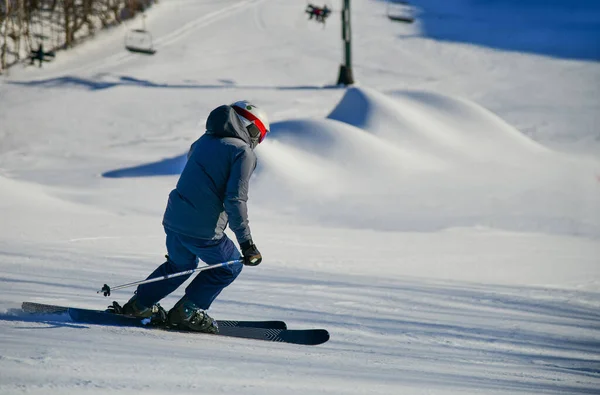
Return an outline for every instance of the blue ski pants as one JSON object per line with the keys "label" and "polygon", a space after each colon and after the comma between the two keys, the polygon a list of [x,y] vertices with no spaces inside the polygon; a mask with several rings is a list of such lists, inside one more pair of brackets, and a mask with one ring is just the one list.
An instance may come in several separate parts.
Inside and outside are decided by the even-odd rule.
{"label": "blue ski pants", "polygon": [[[220,240],[202,240],[180,234],[165,228],[166,236],[166,246],[168,254],[167,261],[158,267],[147,279],[153,278],[197,268],[200,259],[208,265],[239,259],[241,255],[233,242],[225,234]],[[185,291],[186,296],[201,309],[208,309],[216,297],[220,294],[222,290],[234,281],[243,269],[243,263],[203,271],[197,274]],[[191,275],[172,278],[152,283],[139,285],[137,289],[137,299],[140,304],[146,306],[151,306],[159,301],[174,291],[186,281]]]}

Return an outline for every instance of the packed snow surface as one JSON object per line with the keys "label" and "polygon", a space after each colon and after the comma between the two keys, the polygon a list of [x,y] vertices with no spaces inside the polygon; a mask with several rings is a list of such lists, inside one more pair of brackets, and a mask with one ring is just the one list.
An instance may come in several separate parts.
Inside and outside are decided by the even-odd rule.
{"label": "packed snow surface", "polygon": [[[94,39],[64,53],[41,69],[17,66],[0,84],[0,394],[165,394],[516,394],[597,394],[600,383],[600,76],[597,17],[600,7],[592,1],[415,1],[417,21],[412,26],[387,20],[385,1],[352,0],[354,87],[334,87],[341,56],[339,3],[324,27],[306,19],[303,0],[162,0],[147,12],[146,24],[152,33],[157,53],[151,57],[127,53],[122,47],[124,32],[141,26],[141,19],[99,33]],[[249,213],[254,240],[265,258],[260,267],[246,267],[238,280],[221,294],[209,311],[218,319],[285,320],[291,328],[327,328],[332,340],[316,347],[76,323],[62,315],[28,315],[19,310],[23,301],[103,309],[112,299],[125,302],[134,289],[116,290],[109,299],[95,293],[105,282],[112,286],[141,280],[162,261],[165,250],[161,221],[166,199],[185,163],[187,148],[203,133],[206,117],[213,107],[247,98],[267,110],[272,121],[269,138],[255,150],[260,161],[250,185]],[[161,302],[168,309],[183,294],[183,287]]]}

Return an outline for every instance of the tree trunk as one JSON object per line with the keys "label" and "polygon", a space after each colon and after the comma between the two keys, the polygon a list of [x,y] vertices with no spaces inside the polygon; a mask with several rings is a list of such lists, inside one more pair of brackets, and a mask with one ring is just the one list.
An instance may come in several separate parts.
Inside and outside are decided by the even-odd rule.
{"label": "tree trunk", "polygon": [[63,0],[64,25],[65,35],[65,47],[71,47],[73,42],[72,19],[72,9],[71,5],[73,0]]}
{"label": "tree trunk", "polygon": [[7,66],[6,64],[7,46],[8,26],[9,14],[10,10],[9,6],[10,6],[9,0],[5,0],[5,12],[4,19],[0,21],[0,26],[4,23],[4,30],[2,43],[2,47],[0,53],[0,71],[4,70]]}

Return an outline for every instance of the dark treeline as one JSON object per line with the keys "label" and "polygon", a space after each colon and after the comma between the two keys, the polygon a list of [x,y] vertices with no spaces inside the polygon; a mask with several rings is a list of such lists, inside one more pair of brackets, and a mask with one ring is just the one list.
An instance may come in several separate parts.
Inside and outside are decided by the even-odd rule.
{"label": "dark treeline", "polygon": [[137,13],[143,11],[156,0],[0,0],[0,72],[10,66],[28,58],[30,53],[43,47],[47,52],[72,47],[80,40],[92,35],[98,30],[121,22],[132,17]]}

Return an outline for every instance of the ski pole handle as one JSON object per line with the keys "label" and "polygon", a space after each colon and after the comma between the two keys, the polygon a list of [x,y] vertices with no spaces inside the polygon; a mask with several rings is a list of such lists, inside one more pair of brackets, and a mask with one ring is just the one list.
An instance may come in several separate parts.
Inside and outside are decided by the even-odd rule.
{"label": "ski pole handle", "polygon": [[105,297],[110,296],[112,290],[116,290],[137,285],[145,284],[155,282],[161,281],[181,276],[190,275],[194,273],[226,266],[236,264],[243,264],[243,259],[238,259],[211,265],[209,265],[198,268],[176,273],[135,282],[119,285],[111,288],[106,283],[101,289],[96,292],[99,293],[103,293]]}

